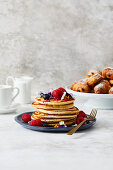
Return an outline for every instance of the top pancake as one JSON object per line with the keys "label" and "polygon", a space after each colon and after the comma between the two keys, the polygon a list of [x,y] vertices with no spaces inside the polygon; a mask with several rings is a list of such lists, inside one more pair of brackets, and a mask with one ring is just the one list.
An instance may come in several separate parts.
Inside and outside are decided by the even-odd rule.
{"label": "top pancake", "polygon": [[45,104],[48,105],[64,105],[74,103],[74,99],[70,100],[65,101],[67,100],[58,100],[50,99],[49,101],[44,99],[45,98],[36,97],[35,100],[37,102],[40,104],[45,105]]}
{"label": "top pancake", "polygon": [[61,109],[65,110],[73,107],[74,103],[63,105],[51,105],[43,104],[39,104],[38,102],[34,102],[33,101],[32,106],[37,108],[38,109],[47,109],[56,110],[54,109],[59,110],[63,110]]}

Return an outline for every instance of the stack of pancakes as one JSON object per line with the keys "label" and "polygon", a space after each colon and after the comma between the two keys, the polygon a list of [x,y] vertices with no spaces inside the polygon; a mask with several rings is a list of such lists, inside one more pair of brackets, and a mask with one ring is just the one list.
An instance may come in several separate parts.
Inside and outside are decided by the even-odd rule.
{"label": "stack of pancakes", "polygon": [[69,126],[76,123],[76,118],[79,112],[78,107],[77,109],[74,105],[74,99],[66,101],[64,100],[56,100],[50,99],[49,101],[42,98],[36,97],[38,98],[36,98],[34,103],[32,103],[32,106],[37,108],[37,111],[34,112],[31,117],[33,120],[38,119],[40,119],[43,123],[47,123],[48,126],[56,126],[54,125],[59,124],[60,121],[64,121],[64,123],[68,126]]}

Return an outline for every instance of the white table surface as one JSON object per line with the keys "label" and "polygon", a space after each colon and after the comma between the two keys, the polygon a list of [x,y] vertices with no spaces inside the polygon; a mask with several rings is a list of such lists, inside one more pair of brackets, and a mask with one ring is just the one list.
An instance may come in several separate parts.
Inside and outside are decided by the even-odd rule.
{"label": "white table surface", "polygon": [[[23,112],[31,111],[34,109],[29,105],[23,105],[18,108],[17,113],[13,113],[0,115],[0,170],[35,170],[33,169],[40,170],[59,170],[57,169],[66,170],[74,170],[78,169],[82,170],[86,169],[105,170],[113,170],[113,110],[107,110],[109,111],[102,110],[98,111],[97,120],[95,127],[85,131],[78,132],[71,136],[69,136],[64,133],[56,133],[58,134],[52,133],[45,133],[33,131],[24,128],[20,125],[15,122],[14,119],[15,116]],[[83,108],[88,114],[90,111],[90,109]]]}

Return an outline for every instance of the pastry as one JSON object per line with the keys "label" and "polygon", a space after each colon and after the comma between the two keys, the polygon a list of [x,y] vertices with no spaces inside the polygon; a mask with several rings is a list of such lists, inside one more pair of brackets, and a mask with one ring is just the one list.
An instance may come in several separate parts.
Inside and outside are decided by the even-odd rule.
{"label": "pastry", "polygon": [[110,88],[110,85],[108,81],[106,80],[101,80],[99,84],[97,84],[94,88],[94,92],[97,94],[107,94]]}
{"label": "pastry", "polygon": [[113,94],[113,87],[111,87],[109,91],[109,94]]}
{"label": "pastry", "polygon": [[106,77],[109,79],[113,80],[113,69],[109,70],[106,74]]}
{"label": "pastry", "polygon": [[102,74],[103,78],[106,78],[106,74],[111,70],[113,69],[109,67],[108,67],[104,69],[103,68]]}
{"label": "pastry", "polygon": [[96,74],[92,76],[88,79],[87,84],[92,87],[97,83],[102,80],[102,76],[101,75],[97,73],[98,74]]}
{"label": "pastry", "polygon": [[71,88],[73,91],[73,87],[77,82],[76,81],[72,83]]}
{"label": "pastry", "polygon": [[94,75],[98,73],[101,74],[102,74],[101,71],[94,70],[90,70],[86,73],[85,78],[89,78]]}
{"label": "pastry", "polygon": [[[74,91],[80,92],[91,93],[95,93],[102,94],[102,93],[104,94],[109,93],[109,89],[110,89],[112,85],[113,87],[113,68],[108,67],[104,69],[103,70],[102,72],[97,70],[89,70],[85,76],[85,79],[82,79],[76,82],[76,83],[74,82],[71,87],[73,88],[70,88]],[[110,90],[110,94],[112,94],[111,92]]]}
{"label": "pastry", "polygon": [[113,85],[113,80],[109,80],[110,84]]}
{"label": "pastry", "polygon": [[81,83],[79,82],[87,84],[88,78],[84,78],[86,79],[82,79],[77,82]]}
{"label": "pastry", "polygon": [[92,90],[90,88],[86,83],[82,82],[80,82],[76,83],[73,87],[73,91],[81,92],[88,93]]}

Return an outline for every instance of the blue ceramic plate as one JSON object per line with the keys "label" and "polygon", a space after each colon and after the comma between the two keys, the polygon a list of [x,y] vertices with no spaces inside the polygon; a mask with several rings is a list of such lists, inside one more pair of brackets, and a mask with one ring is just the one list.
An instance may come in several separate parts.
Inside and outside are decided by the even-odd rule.
{"label": "blue ceramic plate", "polygon": [[[62,127],[58,128],[50,127],[46,127],[32,126],[29,124],[23,122],[22,120],[22,116],[24,113],[20,114],[19,115],[15,117],[15,121],[24,127],[31,130],[43,132],[67,132],[73,128],[73,126],[69,127],[63,127],[65,128]],[[96,119],[92,120],[94,121],[89,121],[89,123],[81,126],[78,130],[78,131],[87,129],[91,127],[96,123]],[[33,112],[25,112],[27,113],[31,115],[32,115]]]}

